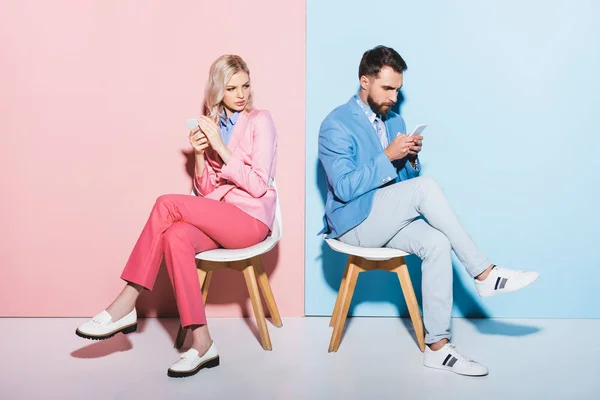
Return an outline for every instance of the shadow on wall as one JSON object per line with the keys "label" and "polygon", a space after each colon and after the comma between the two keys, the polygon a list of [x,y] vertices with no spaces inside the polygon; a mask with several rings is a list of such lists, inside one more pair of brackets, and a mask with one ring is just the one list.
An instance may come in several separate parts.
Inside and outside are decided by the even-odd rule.
{"label": "shadow on wall", "polygon": [[[242,274],[236,271],[228,270],[214,272],[210,287],[207,304],[237,304],[243,316],[250,316],[251,312],[248,291]],[[151,315],[155,314],[160,317],[179,317],[173,291],[167,271],[163,260],[154,288],[152,292],[144,291],[140,297],[137,307],[141,315]],[[272,250],[263,256],[263,263],[267,275],[271,277],[279,258],[279,244]],[[185,169],[192,180],[194,176],[194,158],[193,151],[181,151],[185,161]],[[263,309],[268,315],[268,310],[263,300]],[[176,331],[171,333],[175,336]]]}
{"label": "shadow on wall", "polygon": [[[409,317],[408,311],[401,291],[399,282],[396,275],[385,271],[372,271],[360,275],[350,307],[349,315],[353,315],[355,308],[363,302],[374,302],[391,303],[396,307],[398,316]],[[478,318],[489,318],[489,313],[465,287],[457,273],[457,269],[464,267],[459,264],[453,264],[453,282],[454,304],[465,317]],[[334,291],[338,291],[348,256],[334,251],[323,241],[321,247],[321,256],[315,261],[320,262],[326,282]],[[511,324],[503,322],[490,320],[487,324],[480,326],[476,324],[481,333],[507,335],[511,336],[531,334],[537,332],[539,328]],[[421,270],[422,262],[417,256],[412,255],[405,258],[419,304],[422,305],[422,290],[421,286],[422,278]],[[324,205],[327,194],[327,182],[325,172],[321,163],[317,161],[315,168],[318,188]],[[400,108],[405,99],[401,92],[398,101],[392,110],[400,114]],[[308,234],[316,234],[316,232],[308,232]],[[333,312],[333,303],[330,308]]]}

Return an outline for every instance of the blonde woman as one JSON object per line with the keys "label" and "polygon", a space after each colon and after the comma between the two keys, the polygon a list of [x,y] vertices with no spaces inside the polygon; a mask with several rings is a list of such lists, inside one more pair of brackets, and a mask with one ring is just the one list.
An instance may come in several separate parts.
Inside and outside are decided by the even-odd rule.
{"label": "blonde woman", "polygon": [[276,193],[271,184],[275,174],[277,134],[269,112],[253,109],[249,69],[240,56],[224,55],[211,65],[205,96],[205,115],[198,118],[198,128],[188,135],[195,154],[195,169],[194,186],[197,196],[183,195],[164,195],[159,197],[121,275],[128,284],[108,308],[77,328],[76,334],[85,338],[99,340],[109,338],[120,332],[127,334],[137,330],[136,300],[143,289],[152,290],[161,261],[164,256],[175,295],[182,326],[191,328],[193,339],[192,347],[168,370],[168,376],[181,377],[193,375],[203,368],[219,366],[219,355],[209,332],[195,265],[195,254],[215,248],[244,248],[263,241],[272,227],[275,213]]}

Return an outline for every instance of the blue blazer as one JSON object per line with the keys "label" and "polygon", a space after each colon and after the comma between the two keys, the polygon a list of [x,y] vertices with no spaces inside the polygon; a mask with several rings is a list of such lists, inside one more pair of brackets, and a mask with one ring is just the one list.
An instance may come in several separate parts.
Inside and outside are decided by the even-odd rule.
{"label": "blue blazer", "polygon": [[[327,196],[324,220],[325,228],[319,233],[329,233],[328,237],[336,238],[358,225],[367,218],[371,210],[375,190],[384,186],[419,176],[419,165],[416,171],[406,158],[390,162],[383,150],[374,128],[353,96],[349,102],[334,109],[321,124],[319,135],[319,158],[327,175]],[[402,116],[390,111],[385,122],[390,144],[398,132],[406,134],[406,126]]]}

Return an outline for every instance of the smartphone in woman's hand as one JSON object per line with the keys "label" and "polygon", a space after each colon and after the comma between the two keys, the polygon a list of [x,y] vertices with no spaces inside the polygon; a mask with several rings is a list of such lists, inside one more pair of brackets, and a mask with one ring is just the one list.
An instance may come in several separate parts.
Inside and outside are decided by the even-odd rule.
{"label": "smartphone in woman's hand", "polygon": [[194,131],[199,126],[198,119],[196,118],[190,118],[185,120],[185,122],[190,131]]}

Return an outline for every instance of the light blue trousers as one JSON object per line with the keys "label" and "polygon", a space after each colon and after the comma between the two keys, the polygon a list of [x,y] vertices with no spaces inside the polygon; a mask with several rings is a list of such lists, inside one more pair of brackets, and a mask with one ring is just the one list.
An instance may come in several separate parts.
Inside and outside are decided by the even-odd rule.
{"label": "light blue trousers", "polygon": [[445,338],[450,339],[451,314],[453,301],[452,288],[453,277],[451,255],[452,249],[460,261],[466,268],[471,277],[476,277],[492,264],[489,259],[481,252],[462,226],[458,218],[452,209],[440,185],[431,177],[417,177],[377,190],[369,216],[359,225],[340,236],[339,240],[348,244],[363,247],[389,247],[417,255],[422,261],[422,282],[423,316],[426,334],[425,343],[430,344]]}

